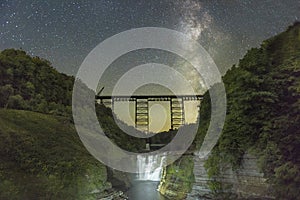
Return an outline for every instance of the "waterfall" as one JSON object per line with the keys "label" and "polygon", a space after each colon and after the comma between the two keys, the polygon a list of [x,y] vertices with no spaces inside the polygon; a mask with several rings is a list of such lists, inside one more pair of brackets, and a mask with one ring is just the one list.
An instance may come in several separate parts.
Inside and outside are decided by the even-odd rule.
{"label": "waterfall", "polygon": [[143,180],[160,181],[162,173],[163,164],[165,159],[165,156],[155,155],[148,155],[146,156],[142,155],[138,155],[137,158],[138,170],[139,168],[138,180]]}

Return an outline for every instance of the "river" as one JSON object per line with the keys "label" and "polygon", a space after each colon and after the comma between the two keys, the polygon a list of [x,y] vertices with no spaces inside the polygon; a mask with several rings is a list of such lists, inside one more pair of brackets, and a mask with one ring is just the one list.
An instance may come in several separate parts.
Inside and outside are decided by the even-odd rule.
{"label": "river", "polygon": [[127,194],[130,200],[166,200],[157,190],[157,189],[159,182],[157,181],[144,181],[136,180],[132,182],[132,186],[131,187],[127,192],[126,194]]}

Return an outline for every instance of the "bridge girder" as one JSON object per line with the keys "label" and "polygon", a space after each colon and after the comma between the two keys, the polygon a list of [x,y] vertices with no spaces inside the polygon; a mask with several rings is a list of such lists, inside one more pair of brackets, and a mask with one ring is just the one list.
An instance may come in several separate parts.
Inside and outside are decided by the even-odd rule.
{"label": "bridge girder", "polygon": [[145,95],[136,95],[128,96],[124,95],[110,96],[102,96],[96,95],[96,102],[106,104],[108,104],[103,102],[111,101],[112,109],[113,110],[115,102],[135,102],[135,127],[140,130],[147,132],[149,132],[149,102],[154,101],[168,101],[170,104],[171,121],[171,125],[170,129],[177,129],[185,123],[185,119],[184,104],[185,101],[200,101],[203,99],[203,95]]}

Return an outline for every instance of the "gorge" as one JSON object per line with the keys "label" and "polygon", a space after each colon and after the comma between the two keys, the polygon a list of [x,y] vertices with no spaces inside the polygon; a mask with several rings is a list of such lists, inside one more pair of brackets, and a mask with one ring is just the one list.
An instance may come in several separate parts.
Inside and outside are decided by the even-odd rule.
{"label": "gorge", "polygon": [[[232,67],[223,77],[228,99],[226,120],[222,135],[217,144],[206,159],[199,159],[198,153],[210,122],[210,102],[209,91],[204,94],[199,113],[199,128],[195,139],[186,153],[173,163],[162,168],[165,158],[154,155],[148,156],[139,155],[137,165],[140,173],[132,175],[116,171],[107,167],[92,157],[83,145],[75,129],[71,109],[71,99],[74,77],[59,73],[44,59],[29,56],[23,50],[7,49],[0,53],[0,177],[0,199],[126,199],[128,195],[132,200],[147,196],[151,199],[299,199],[300,175],[300,140],[299,135],[300,81],[300,23],[296,22],[284,32],[263,42],[260,47],[251,49],[237,65]],[[115,124],[111,108],[96,104],[97,115],[106,135],[116,144],[129,151],[145,152],[146,140],[127,135]],[[157,170],[149,171],[154,165]]]}

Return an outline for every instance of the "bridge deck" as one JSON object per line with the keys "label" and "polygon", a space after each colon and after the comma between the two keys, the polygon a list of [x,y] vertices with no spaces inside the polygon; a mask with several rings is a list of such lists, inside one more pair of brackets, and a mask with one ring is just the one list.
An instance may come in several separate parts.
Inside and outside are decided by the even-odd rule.
{"label": "bridge deck", "polygon": [[96,95],[96,99],[101,100],[107,100],[112,99],[115,101],[135,101],[138,99],[146,99],[149,101],[170,101],[171,99],[175,99],[192,100],[199,100],[203,99],[203,95],[164,95],[131,95],[133,96],[125,95],[107,96],[100,96]]}

